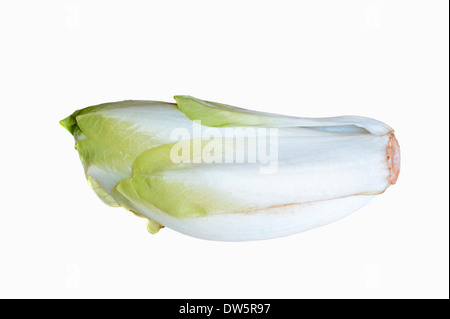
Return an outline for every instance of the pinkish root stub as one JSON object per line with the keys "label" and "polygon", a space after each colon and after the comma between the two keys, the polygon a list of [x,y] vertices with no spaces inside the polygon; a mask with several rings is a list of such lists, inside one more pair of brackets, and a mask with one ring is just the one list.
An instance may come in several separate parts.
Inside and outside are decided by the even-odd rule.
{"label": "pinkish root stub", "polygon": [[387,160],[389,168],[390,175],[389,180],[392,185],[396,183],[397,181],[400,170],[400,147],[398,142],[393,132],[390,136],[389,141],[387,147]]}

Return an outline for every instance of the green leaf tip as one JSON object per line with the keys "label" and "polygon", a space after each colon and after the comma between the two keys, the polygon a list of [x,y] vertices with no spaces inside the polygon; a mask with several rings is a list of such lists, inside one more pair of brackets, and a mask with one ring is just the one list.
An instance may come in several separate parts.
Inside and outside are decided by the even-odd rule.
{"label": "green leaf tip", "polygon": [[88,107],[75,111],[74,113],[59,122],[62,127],[63,127],[73,135],[75,131],[78,126],[77,120],[77,116],[89,113],[95,112],[101,108],[105,108],[106,106],[110,106],[116,103],[103,103],[105,104],[101,104]]}
{"label": "green leaf tip", "polygon": [[274,120],[272,115],[252,111],[224,104],[215,102],[201,100],[188,95],[178,95],[173,97],[176,100],[178,108],[189,118],[194,121],[201,121],[202,125],[213,127],[248,126],[261,126],[273,124]]}
{"label": "green leaf tip", "polygon": [[74,115],[75,113],[67,117],[60,121],[59,120],[59,124],[63,127],[73,135],[74,133],[74,131],[77,125],[76,122],[76,118]]}

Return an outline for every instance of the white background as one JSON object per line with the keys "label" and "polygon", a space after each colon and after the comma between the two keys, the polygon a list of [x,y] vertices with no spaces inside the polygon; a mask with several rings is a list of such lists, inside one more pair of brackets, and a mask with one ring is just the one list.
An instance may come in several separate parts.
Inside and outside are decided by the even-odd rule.
{"label": "white background", "polygon": [[[448,141],[449,126],[448,73],[448,1],[442,1],[112,1],[2,1],[0,5],[1,48],[0,53],[1,127],[0,298],[97,298],[449,298]],[[87,185],[72,138],[57,122],[77,109],[104,102],[137,99],[171,101],[177,93],[262,111],[313,117],[353,114],[372,117],[384,121],[394,128],[402,150],[402,169],[398,183],[363,209],[335,223],[290,237],[256,242],[234,243],[213,242],[191,238],[166,228],[156,235],[148,234],[143,220],[122,209],[105,206]]]}

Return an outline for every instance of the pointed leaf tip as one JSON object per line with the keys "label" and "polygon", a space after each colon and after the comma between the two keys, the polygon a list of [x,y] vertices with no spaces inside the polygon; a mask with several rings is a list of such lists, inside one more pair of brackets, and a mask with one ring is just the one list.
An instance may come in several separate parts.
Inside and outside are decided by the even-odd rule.
{"label": "pointed leaf tip", "polygon": [[74,131],[77,125],[76,120],[75,113],[67,117],[60,121],[59,120],[59,124],[63,127],[73,135],[74,133]]}

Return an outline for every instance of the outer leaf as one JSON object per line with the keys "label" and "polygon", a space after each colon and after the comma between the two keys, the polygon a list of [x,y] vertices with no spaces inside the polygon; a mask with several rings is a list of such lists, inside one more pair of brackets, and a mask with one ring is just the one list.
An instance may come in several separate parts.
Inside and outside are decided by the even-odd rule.
{"label": "outer leaf", "polygon": [[217,127],[242,126],[290,127],[319,128],[317,129],[348,133],[360,133],[364,131],[377,135],[384,135],[389,134],[394,130],[382,122],[370,118],[351,116],[346,116],[327,118],[300,118],[273,114],[253,111],[234,107],[219,103],[205,101],[188,96],[174,96],[177,102],[178,108],[192,120],[196,120],[201,121],[202,125]]}
{"label": "outer leaf", "polygon": [[[274,174],[260,175],[258,169],[261,164],[243,163],[224,164],[225,153],[221,157],[222,162],[208,164],[201,161],[196,161],[212,141],[202,139],[200,151],[194,151],[193,142],[185,141],[188,146],[190,163],[174,163],[170,155],[175,143],[165,145],[146,151],[134,161],[131,181],[127,179],[127,184],[131,184],[132,188],[121,187],[119,191],[126,197],[154,206],[172,216],[185,217],[205,216],[210,214],[241,213],[273,207],[341,198],[356,195],[382,193],[389,185],[389,172],[386,160],[385,149],[388,137],[379,137],[368,134],[353,136],[328,134],[327,138],[323,136],[290,138],[286,137],[279,140],[278,167]],[[227,144],[225,140],[216,139],[223,145]]]}

